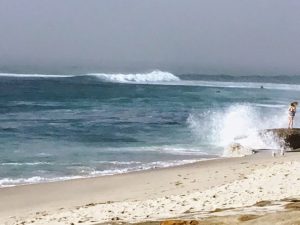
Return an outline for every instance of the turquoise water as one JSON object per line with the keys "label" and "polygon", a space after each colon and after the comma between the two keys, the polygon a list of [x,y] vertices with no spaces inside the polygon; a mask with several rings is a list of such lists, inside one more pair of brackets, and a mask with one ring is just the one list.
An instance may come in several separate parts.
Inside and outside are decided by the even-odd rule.
{"label": "turquoise water", "polygon": [[175,165],[222,156],[224,148],[238,135],[243,135],[252,130],[286,126],[287,117],[286,112],[289,102],[296,100],[300,90],[300,77],[263,77],[259,76],[247,77],[184,75],[176,76],[169,73],[156,71],[148,74],[135,74],[131,75],[117,74],[62,75],[0,74],[0,186],[5,186],[68,179],[82,177],[113,174],[145,169]]}

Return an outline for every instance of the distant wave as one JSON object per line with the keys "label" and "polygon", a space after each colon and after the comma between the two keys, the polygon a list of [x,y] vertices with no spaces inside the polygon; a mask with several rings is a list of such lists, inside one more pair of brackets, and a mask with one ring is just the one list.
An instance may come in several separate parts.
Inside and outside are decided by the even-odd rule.
{"label": "distant wave", "polygon": [[130,83],[144,83],[161,82],[165,82],[178,81],[181,79],[171,73],[157,70],[149,73],[124,74],[115,74],[97,73],[93,73],[77,75],[60,75],[38,74],[26,74],[4,73],[0,73],[0,77],[8,77],[29,78],[58,78],[87,77],[95,77],[103,81],[107,82]]}
{"label": "distant wave", "polygon": [[291,90],[300,91],[300,84],[292,83],[293,84],[281,83],[278,82],[282,80],[277,80],[273,77],[264,77],[264,80],[260,79],[259,81],[232,81],[229,77],[227,82],[224,76],[220,75],[223,80],[222,81],[212,80],[217,76],[211,75],[213,79],[208,81],[208,75],[204,77],[207,80],[201,80],[203,76],[191,76],[185,75],[177,76],[169,72],[156,70],[149,73],[123,74],[121,73],[117,74],[97,73],[93,73],[77,75],[61,75],[39,74],[26,74],[4,73],[0,73],[0,77],[27,78],[43,78],[47,79],[56,78],[54,79],[63,78],[69,78],[67,79],[79,78],[84,80],[91,77],[96,79],[100,82],[122,83],[135,84],[150,84],[154,85],[158,84],[160,85],[193,86],[205,87],[228,88],[252,88],[257,89],[264,88],[262,89],[281,90]]}
{"label": "distant wave", "polygon": [[181,79],[176,76],[168,72],[158,71],[152,71],[154,72],[147,73],[127,74],[113,74],[95,73],[91,73],[87,75],[94,76],[95,76],[105,81],[111,82],[132,83],[144,83],[159,82],[163,82],[178,81]]}
{"label": "distant wave", "polygon": [[231,81],[216,81],[194,80],[185,80],[183,76],[178,77],[173,74],[168,72],[158,71],[154,71],[150,73],[130,74],[113,74],[95,73],[91,73],[87,75],[94,76],[106,82],[125,83],[155,84],[164,85],[189,86],[211,87],[237,88],[251,88],[258,89],[262,88],[266,89],[283,90],[295,90],[300,91],[300,84],[294,84],[274,83],[265,81],[263,82],[243,82],[235,81],[237,82]]}
{"label": "distant wave", "polygon": [[0,73],[0,77],[18,77],[23,78],[21,77],[28,78],[63,78],[74,77],[77,75],[56,75],[40,74],[23,74],[7,73]]}

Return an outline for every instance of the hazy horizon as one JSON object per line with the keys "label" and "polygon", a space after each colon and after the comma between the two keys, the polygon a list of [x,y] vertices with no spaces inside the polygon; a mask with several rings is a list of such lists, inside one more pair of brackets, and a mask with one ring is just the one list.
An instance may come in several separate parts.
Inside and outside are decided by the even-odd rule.
{"label": "hazy horizon", "polygon": [[175,74],[218,74],[241,75],[300,75],[300,29],[299,1],[261,0],[246,1],[232,0],[225,1],[217,0],[189,0],[185,1],[175,0],[115,0],[99,1],[95,0],[85,1],[76,0],[52,1],[47,0],[43,1],[35,0],[28,1],[2,0],[0,4],[0,26],[1,30],[0,49],[0,72],[23,73],[51,73],[55,74],[100,72],[113,73],[148,72],[154,70],[168,71]]}

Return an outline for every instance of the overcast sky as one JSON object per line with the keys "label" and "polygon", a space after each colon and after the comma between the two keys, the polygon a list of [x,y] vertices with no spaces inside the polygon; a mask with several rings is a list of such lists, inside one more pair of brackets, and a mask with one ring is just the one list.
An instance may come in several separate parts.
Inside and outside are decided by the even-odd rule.
{"label": "overcast sky", "polygon": [[179,73],[240,74],[244,75],[253,74],[300,74],[300,0],[294,0],[80,0],[0,0],[0,69],[8,71],[27,70],[34,72],[69,72],[77,70],[87,72],[121,72],[148,71],[154,69],[159,69]]}

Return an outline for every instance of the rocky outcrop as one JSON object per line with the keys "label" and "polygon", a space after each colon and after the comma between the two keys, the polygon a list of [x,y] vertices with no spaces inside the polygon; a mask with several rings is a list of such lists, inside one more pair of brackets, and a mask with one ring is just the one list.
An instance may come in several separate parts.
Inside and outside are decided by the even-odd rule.
{"label": "rocky outcrop", "polygon": [[279,142],[281,142],[282,148],[287,148],[291,150],[300,149],[300,130],[299,128],[289,129],[283,128],[279,128],[281,129],[268,129],[260,131],[260,134],[262,137],[266,135],[271,135],[278,139]]}

